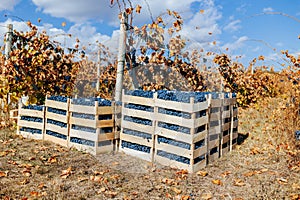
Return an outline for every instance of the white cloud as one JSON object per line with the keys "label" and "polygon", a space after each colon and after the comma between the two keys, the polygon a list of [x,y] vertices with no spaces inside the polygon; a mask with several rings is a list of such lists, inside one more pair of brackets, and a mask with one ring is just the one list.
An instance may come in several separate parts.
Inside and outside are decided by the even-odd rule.
{"label": "white cloud", "polygon": [[18,4],[20,1],[21,0],[1,0],[0,9],[0,11],[5,10],[13,10],[14,6]]}
{"label": "white cloud", "polygon": [[243,37],[240,37],[232,43],[226,43],[225,46],[224,44],[222,48],[224,49],[228,48],[231,52],[232,51],[242,48],[244,46],[244,42],[250,39],[246,36],[241,36]]}
{"label": "white cloud", "polygon": [[240,29],[241,27],[240,23],[242,22],[239,20],[234,20],[232,21],[223,28],[225,31],[234,32]]}
{"label": "white cloud", "polygon": [[273,12],[275,10],[273,8],[269,7],[265,8],[263,8],[263,12]]}

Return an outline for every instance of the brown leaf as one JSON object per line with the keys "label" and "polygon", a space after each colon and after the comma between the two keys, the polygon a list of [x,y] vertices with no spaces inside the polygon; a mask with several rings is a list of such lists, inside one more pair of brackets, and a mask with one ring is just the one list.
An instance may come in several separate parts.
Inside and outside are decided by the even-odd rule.
{"label": "brown leaf", "polygon": [[201,199],[208,200],[212,199],[213,197],[214,196],[210,193],[205,193],[201,195]]}
{"label": "brown leaf", "polygon": [[72,168],[70,166],[68,169],[64,170],[62,170],[62,172],[60,176],[61,178],[65,179],[69,176],[70,176],[72,172]]}
{"label": "brown leaf", "polygon": [[208,172],[204,171],[198,171],[196,174],[200,176],[204,177],[208,175]]}
{"label": "brown leaf", "polygon": [[168,193],[166,193],[166,198],[167,198],[171,199],[172,197],[172,195]]}
{"label": "brown leaf", "polygon": [[178,189],[174,187],[174,188],[171,189],[178,195],[182,193],[182,190]]}
{"label": "brown leaf", "polygon": [[35,191],[31,191],[33,192],[30,192],[30,195],[33,197],[39,197],[40,196],[39,192]]}
{"label": "brown leaf", "polygon": [[218,185],[223,185],[222,181],[218,179],[214,180],[212,180],[212,183]]}
{"label": "brown leaf", "polygon": [[246,185],[243,180],[239,179],[235,179],[234,184],[236,186],[240,186],[238,187],[245,186]]}
{"label": "brown leaf", "polygon": [[204,14],[204,10],[202,8],[199,12],[202,14]]}
{"label": "brown leaf", "polygon": [[66,26],[66,22],[62,22],[61,25],[61,26],[65,27]]}
{"label": "brown leaf", "polygon": [[233,172],[230,171],[226,171],[222,173],[221,176],[225,178],[226,177]]}
{"label": "brown leaf", "polygon": [[139,5],[137,5],[136,8],[136,12],[139,13],[140,13],[142,7]]}
{"label": "brown leaf", "polygon": [[7,177],[9,172],[10,171],[3,171],[5,172],[1,171],[0,172],[0,178],[3,177]]}
{"label": "brown leaf", "polygon": [[30,182],[29,179],[25,179],[19,183],[22,185],[25,185],[29,183]]}

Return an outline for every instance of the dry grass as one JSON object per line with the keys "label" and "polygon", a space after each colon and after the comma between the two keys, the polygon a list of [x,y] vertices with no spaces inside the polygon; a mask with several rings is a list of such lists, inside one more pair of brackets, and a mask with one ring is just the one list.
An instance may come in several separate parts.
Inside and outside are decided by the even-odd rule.
{"label": "dry grass", "polygon": [[159,166],[153,166],[149,163],[121,154],[104,154],[96,157],[71,149],[58,146],[51,143],[31,140],[22,138],[7,130],[2,131],[0,135],[0,199],[7,199],[147,199],[287,199],[300,199],[300,171],[299,150],[292,135],[295,124],[291,122],[294,118],[286,115],[290,108],[285,106],[285,102],[271,99],[254,108],[240,109],[239,114],[239,132],[243,135],[249,134],[247,139],[233,151],[203,169],[203,173],[187,174],[182,171]]}

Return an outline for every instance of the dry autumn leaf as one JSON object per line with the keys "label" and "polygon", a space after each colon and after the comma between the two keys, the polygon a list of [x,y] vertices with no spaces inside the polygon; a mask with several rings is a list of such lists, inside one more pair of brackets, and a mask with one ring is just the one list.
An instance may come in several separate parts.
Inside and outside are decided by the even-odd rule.
{"label": "dry autumn leaf", "polygon": [[136,8],[136,12],[139,13],[140,13],[142,7],[139,5],[137,5]]}
{"label": "dry autumn leaf", "polygon": [[201,195],[201,199],[206,200],[211,200],[213,197],[214,196],[210,193],[205,193]]}
{"label": "dry autumn leaf", "polygon": [[196,174],[200,176],[204,177],[208,175],[208,172],[204,171],[198,171]]}
{"label": "dry autumn leaf", "polygon": [[70,166],[68,169],[64,170],[62,170],[62,172],[60,176],[61,178],[65,179],[69,176],[70,176],[72,172],[72,168]]}
{"label": "dry autumn leaf", "polygon": [[182,193],[182,190],[178,189],[174,187],[174,188],[171,189],[178,195]]}
{"label": "dry autumn leaf", "polygon": [[212,180],[212,183],[218,185],[223,185],[222,181],[218,179],[214,179],[216,180]]}
{"label": "dry autumn leaf", "polygon": [[61,25],[63,27],[67,26],[66,25],[66,22],[62,22]]}
{"label": "dry autumn leaf", "polygon": [[240,179],[235,179],[234,181],[234,185],[237,186],[242,187],[240,186],[245,186],[246,185],[244,181]]}
{"label": "dry autumn leaf", "polygon": [[1,171],[0,172],[0,178],[3,177],[7,177],[9,172],[10,171],[3,171],[5,172]]}
{"label": "dry autumn leaf", "polygon": [[199,11],[201,14],[204,14],[205,11],[202,9]]}

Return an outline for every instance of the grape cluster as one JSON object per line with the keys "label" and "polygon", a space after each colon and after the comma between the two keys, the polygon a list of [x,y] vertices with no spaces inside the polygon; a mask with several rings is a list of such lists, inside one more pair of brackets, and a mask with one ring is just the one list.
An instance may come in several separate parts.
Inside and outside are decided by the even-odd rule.
{"label": "grape cluster", "polygon": [[95,142],[93,141],[88,140],[80,138],[75,137],[71,137],[70,140],[70,142],[79,144],[83,145],[90,146],[94,147],[95,146]]}
{"label": "grape cluster", "polygon": [[99,102],[98,103],[98,106],[111,106],[112,104],[112,102],[111,101],[106,99],[100,98],[96,97],[98,98],[82,98],[72,99],[72,103],[76,105],[94,106],[95,106],[95,101]]}
{"label": "grape cluster", "polygon": [[43,110],[44,106],[40,105],[32,105],[30,104],[26,106],[21,107],[24,109],[36,110],[41,111]]}
{"label": "grape cluster", "polygon": [[152,91],[136,90],[127,90],[129,91],[125,91],[125,93],[126,95],[135,96],[143,97],[148,98],[153,98],[153,96],[154,92]]}
{"label": "grape cluster", "polygon": [[47,130],[46,129],[46,134],[51,136],[65,140],[67,140],[67,136],[53,131]]}
{"label": "grape cluster", "polygon": [[25,121],[35,122],[42,123],[43,121],[43,119],[42,118],[27,116],[21,116],[21,120],[27,120]]}
{"label": "grape cluster", "polygon": [[203,156],[200,156],[194,159],[194,164],[196,164],[201,161],[204,160],[205,160],[205,155],[201,155]]}
{"label": "grape cluster", "polygon": [[99,107],[104,106],[111,106],[112,104],[113,103],[109,100],[101,98],[95,98],[95,101],[98,101],[98,106],[101,106]]}
{"label": "grape cluster", "polygon": [[195,151],[197,149],[205,146],[205,140],[201,140],[195,143]]}
{"label": "grape cluster", "polygon": [[295,136],[296,140],[300,140],[300,130],[296,130],[298,131],[295,131]]}
{"label": "grape cluster", "polygon": [[133,143],[126,141],[122,141],[121,146],[123,149],[124,147],[127,148],[132,149],[138,151],[144,152],[146,153],[150,153],[151,148],[147,146],[142,145]]}
{"label": "grape cluster", "polygon": [[191,92],[177,91],[159,90],[158,92],[157,90],[157,95],[158,99],[163,99],[163,100],[181,102],[186,103],[190,103],[190,98],[193,97],[194,97],[194,103],[197,103],[206,101],[206,98],[205,93],[201,92]]}
{"label": "grape cluster", "polygon": [[95,120],[95,115],[82,113],[73,112],[72,115],[72,117],[79,118],[87,119],[91,120]]}
{"label": "grape cluster", "polygon": [[177,140],[172,140],[172,139],[161,136],[158,136],[157,139],[158,143],[162,143],[160,142],[164,143],[179,147],[190,150],[191,149],[191,145],[183,142],[175,141]]}
{"label": "grape cluster", "polygon": [[206,114],[207,110],[202,110],[196,113],[196,118],[200,118],[206,116]]}
{"label": "grape cluster", "polygon": [[67,102],[68,98],[69,97],[59,96],[51,96],[47,98],[47,99],[55,101],[66,102]]}
{"label": "grape cluster", "polygon": [[113,132],[113,128],[111,127],[104,127],[106,128],[101,128],[100,130],[100,134],[110,133]]}
{"label": "grape cluster", "polygon": [[96,129],[94,128],[87,127],[75,125],[73,123],[72,128],[72,129],[82,131],[94,133],[96,133]]}
{"label": "grape cluster", "polygon": [[187,164],[190,164],[190,159],[189,159],[185,157],[181,156],[171,153],[166,152],[161,150],[158,150],[157,152],[157,156],[158,154],[159,156],[167,158],[171,160],[175,160],[175,161]]}
{"label": "grape cluster", "polygon": [[33,134],[42,134],[42,130],[38,129],[25,127],[21,127],[20,130],[20,131],[29,132]]}
{"label": "grape cluster", "polygon": [[154,112],[154,108],[150,106],[141,105],[137,104],[129,103],[125,105],[125,108],[139,110],[150,112]]}
{"label": "grape cluster", "polygon": [[152,136],[150,134],[138,131],[127,129],[124,128],[123,131],[124,134],[126,134],[130,135],[135,136],[146,139],[152,139]]}
{"label": "grape cluster", "polygon": [[67,111],[65,110],[55,108],[49,107],[48,106],[47,111],[50,112],[55,113],[61,115],[66,115],[67,113]]}
{"label": "grape cluster", "polygon": [[136,123],[145,125],[150,126],[152,126],[152,121],[147,119],[137,118],[139,117],[124,116],[124,120],[127,121],[133,122]]}
{"label": "grape cluster", "polygon": [[211,94],[211,98],[214,99],[218,99],[219,98],[219,94],[221,93],[215,92],[202,92],[206,95],[207,95]]}
{"label": "grape cluster", "polygon": [[50,119],[47,119],[47,123],[55,125],[60,127],[67,128],[67,123],[65,123],[58,121]]}
{"label": "grape cluster", "polygon": [[187,119],[191,119],[191,114],[189,113],[178,111],[172,109],[158,108],[158,112],[164,114],[171,115],[184,118]]}
{"label": "grape cluster", "polygon": [[158,122],[158,126],[166,129],[172,130],[177,132],[181,132],[186,134],[190,134],[190,128],[185,127],[177,125],[166,123],[162,122]]}

